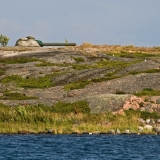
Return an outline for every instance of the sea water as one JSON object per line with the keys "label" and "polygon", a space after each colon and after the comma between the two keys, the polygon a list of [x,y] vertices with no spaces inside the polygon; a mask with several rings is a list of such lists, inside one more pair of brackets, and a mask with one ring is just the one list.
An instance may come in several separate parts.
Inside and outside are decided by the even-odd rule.
{"label": "sea water", "polygon": [[9,160],[160,160],[160,136],[156,135],[0,135],[0,159]]}

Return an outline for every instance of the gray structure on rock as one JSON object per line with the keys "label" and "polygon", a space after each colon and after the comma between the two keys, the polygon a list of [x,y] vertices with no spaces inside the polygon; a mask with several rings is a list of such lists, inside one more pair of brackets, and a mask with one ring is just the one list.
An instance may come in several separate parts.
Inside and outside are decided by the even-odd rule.
{"label": "gray structure on rock", "polygon": [[35,40],[35,38],[31,36],[26,36],[28,37],[18,39],[16,42],[15,46],[31,47],[36,47],[51,46],[76,46],[76,43],[67,43],[69,42],[63,43],[44,43],[40,40]]}

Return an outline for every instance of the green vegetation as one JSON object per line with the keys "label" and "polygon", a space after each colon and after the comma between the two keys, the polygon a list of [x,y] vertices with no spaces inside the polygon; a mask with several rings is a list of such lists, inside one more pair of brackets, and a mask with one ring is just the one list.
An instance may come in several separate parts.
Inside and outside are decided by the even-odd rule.
{"label": "green vegetation", "polygon": [[105,77],[99,78],[95,78],[91,80],[81,81],[76,82],[65,85],[64,88],[66,90],[83,89],[81,88],[87,87],[85,86],[93,82],[101,82],[114,79],[121,77],[113,74],[115,74],[115,72],[111,73],[109,73],[104,76]]}
{"label": "green vegetation", "polygon": [[0,104],[0,133],[18,133],[18,131],[23,131],[23,130],[36,133],[49,130],[54,130],[54,134],[69,134],[73,132],[80,132],[78,133],[87,132],[106,132],[111,129],[119,128],[122,132],[126,129],[131,129],[129,130],[138,132],[138,126],[141,124],[138,122],[138,118],[148,119],[149,118],[156,119],[160,118],[160,116],[158,113],[142,112],[138,110],[129,110],[125,111],[124,115],[115,115],[110,112],[101,114],[91,114],[87,102],[83,101],[77,101],[79,102],[69,103],[59,102],[51,107],[45,106],[41,104],[37,106],[28,106],[30,105],[23,106],[11,107]]}
{"label": "green vegetation", "polygon": [[3,51],[7,51],[18,52],[31,51],[35,50],[35,48],[33,47],[24,47],[20,46],[22,47],[16,46],[7,46],[3,47],[0,47],[0,50]]}
{"label": "green vegetation", "polygon": [[160,90],[154,90],[151,88],[144,88],[143,90],[137,93],[134,94],[137,96],[160,96]]}
{"label": "green vegetation", "polygon": [[127,66],[131,64],[132,63],[126,62],[115,61],[107,60],[103,60],[101,61],[96,63],[95,67],[97,68],[101,68],[105,67],[106,68],[125,68]]}
{"label": "green vegetation", "polygon": [[141,71],[137,72],[139,71],[134,71],[130,72],[130,74],[135,75],[135,74],[146,73],[159,73],[160,71],[160,69],[150,69],[143,71]]}
{"label": "green vegetation", "polygon": [[[127,51],[122,51],[119,53],[114,53],[114,55],[119,57],[134,58],[139,58],[154,57],[159,57],[160,55],[155,53],[156,54],[151,53],[153,54],[148,54],[140,52],[136,51],[138,52],[133,52],[131,53]],[[106,54],[113,55],[113,53],[112,53],[108,53]]]}
{"label": "green vegetation", "polygon": [[[59,101],[51,107],[40,104],[36,106],[24,104],[26,105],[22,106],[23,105],[9,107],[2,104],[0,104],[0,133],[17,133],[24,130],[31,132],[38,133],[42,131],[54,130],[54,134],[62,134],[76,132],[82,133],[83,132],[106,132],[111,129],[119,128],[122,132],[126,129],[130,129],[130,131],[134,131],[138,132],[138,126],[141,125],[137,118],[142,118],[145,120],[149,118],[156,120],[160,118],[160,115],[156,112],[149,112],[137,110],[130,110],[124,111],[124,114],[120,115],[114,114],[110,112],[108,113],[95,114],[91,113],[91,109],[86,101],[80,101],[72,103],[67,103]],[[136,58],[140,60],[129,62],[125,62],[113,60],[107,60],[107,58],[103,58],[98,62],[91,62],[82,63],[86,61],[86,59],[81,57],[71,56],[77,63],[73,64],[66,64],[65,62],[61,64],[55,63],[49,63],[43,60],[35,58],[22,57],[4,58],[0,58],[0,76],[5,74],[5,64],[27,63],[30,62],[37,61],[42,62],[35,65],[40,67],[43,66],[50,66],[71,67],[76,70],[90,69],[95,68],[105,68],[106,74],[101,78],[98,77],[93,79],[89,76],[90,80],[85,80],[79,81],[65,85],[64,88],[66,91],[76,89],[80,89],[93,82],[100,82],[114,79],[131,74],[148,73],[156,73],[160,72],[160,69],[151,69],[139,72],[135,71],[129,73],[127,72],[122,75],[118,74],[120,70],[126,67],[144,60],[144,58],[148,57],[152,57],[159,58],[159,54],[146,54],[139,51],[138,52],[134,51],[134,46],[126,46],[126,50],[128,49],[128,51],[121,51],[120,53],[114,53],[115,56],[132,58]],[[7,86],[8,83],[15,83],[17,87],[32,88],[48,88],[54,86],[52,78],[57,75],[63,72],[56,72],[56,73],[37,78],[32,78],[28,77],[24,78],[16,75],[1,77],[1,83],[3,83]],[[37,99],[37,97],[33,97],[23,94],[16,92],[11,91],[7,91],[0,95],[0,100],[18,100]],[[140,92],[134,94],[140,96],[160,96],[160,91],[149,88],[145,88]],[[31,50],[24,47],[20,48],[17,47],[14,49],[7,47],[0,47],[0,50],[4,50],[21,51]],[[88,43],[84,43],[81,47],[90,47],[94,45]],[[116,94],[126,94],[122,91],[117,89]],[[95,58],[100,55],[96,54],[91,56]],[[129,49],[133,49],[133,53],[129,53]],[[87,52],[82,55],[90,56]],[[145,104],[141,102],[140,106],[142,107]],[[44,74],[40,69],[39,74]],[[96,60],[100,60],[99,56]]]}
{"label": "green vegetation", "polygon": [[6,83],[14,82],[16,83],[18,87],[31,88],[48,88],[52,86],[54,86],[51,80],[52,77],[58,74],[59,73],[55,73],[50,75],[45,75],[44,77],[34,78],[28,78],[30,77],[25,78],[21,78],[21,77],[16,75],[8,76],[4,77],[1,81],[1,83],[8,84]]}
{"label": "green vegetation", "polygon": [[101,82],[111,80],[118,78],[120,78],[120,76],[116,75],[109,75],[109,77],[106,73],[105,77],[100,78],[92,79],[92,82]]}
{"label": "green vegetation", "polygon": [[143,72],[145,73],[159,73],[160,71],[160,69],[149,69],[145,71]]}
{"label": "green vegetation", "polygon": [[74,64],[72,65],[73,69],[79,70],[88,69],[95,68],[94,65],[90,65],[82,64]]}
{"label": "green vegetation", "polygon": [[34,99],[39,99],[37,97],[33,97],[27,96],[24,94],[23,94],[16,92],[7,92],[9,91],[5,92],[4,91],[3,96],[0,97],[0,100],[21,100]]}
{"label": "green vegetation", "polygon": [[43,63],[36,64],[37,67],[48,66],[56,66],[67,67],[71,65],[69,64],[65,64],[51,63],[47,62],[43,60],[40,61]]}
{"label": "green vegetation", "polygon": [[152,112],[144,111],[136,110],[128,109],[130,110],[126,110],[125,112],[128,117],[132,116],[133,115],[137,115],[145,120],[148,119],[154,119],[155,120],[160,118],[160,114],[157,112]]}
{"label": "green vegetation", "polygon": [[66,114],[72,113],[79,114],[77,113],[89,114],[91,110],[88,105],[86,101],[80,101],[73,103],[69,103],[59,102],[53,107],[53,111],[57,113]]}
{"label": "green vegetation", "polygon": [[1,76],[5,74],[5,70],[0,68],[0,76]]}
{"label": "green vegetation", "polygon": [[91,81],[80,81],[82,82],[77,82],[68,84],[64,86],[64,89],[67,90],[71,90],[84,88],[86,85],[91,83]]}
{"label": "green vegetation", "polygon": [[74,64],[73,67],[75,69],[80,70],[94,68],[106,68],[110,69],[117,68],[117,69],[124,68],[129,65],[133,63],[134,62],[128,63],[130,62],[124,62],[114,61],[101,59],[103,60],[99,62],[96,62],[96,63],[92,65],[80,64]]}
{"label": "green vegetation", "polygon": [[37,61],[41,61],[39,59],[35,58],[20,57],[12,57],[10,58],[2,58],[0,59],[0,63],[11,64],[24,63]]}
{"label": "green vegetation", "polygon": [[71,56],[71,58],[72,58],[77,62],[84,62],[85,60],[81,57],[77,57]]}
{"label": "green vegetation", "polygon": [[7,46],[8,43],[10,39],[8,37],[1,34],[0,37],[0,42],[2,46]]}

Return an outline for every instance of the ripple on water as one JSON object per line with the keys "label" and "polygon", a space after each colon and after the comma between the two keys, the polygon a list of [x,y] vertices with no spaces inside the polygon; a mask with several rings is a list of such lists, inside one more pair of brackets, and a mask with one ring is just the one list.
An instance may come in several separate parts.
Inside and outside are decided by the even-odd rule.
{"label": "ripple on water", "polygon": [[160,159],[160,136],[152,135],[142,135],[144,136],[136,135],[0,135],[0,159],[22,160],[29,159],[44,159],[48,160],[52,159],[57,160],[65,159],[72,160],[104,160],[122,160],[120,159],[127,160],[156,160]]}

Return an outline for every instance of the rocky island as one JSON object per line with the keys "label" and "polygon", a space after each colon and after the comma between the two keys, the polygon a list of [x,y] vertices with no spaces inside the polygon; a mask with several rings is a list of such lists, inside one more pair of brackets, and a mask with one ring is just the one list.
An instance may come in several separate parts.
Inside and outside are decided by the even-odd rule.
{"label": "rocky island", "polygon": [[[141,47],[113,45],[95,45],[88,43],[84,43],[80,46],[52,47],[39,47],[36,42],[37,47],[31,46],[24,46],[17,42],[17,46],[11,47],[0,47],[0,133],[31,133],[74,134],[90,133],[95,134],[135,133],[140,134],[151,133],[160,134],[160,47]],[[21,39],[25,41],[28,39]]]}

